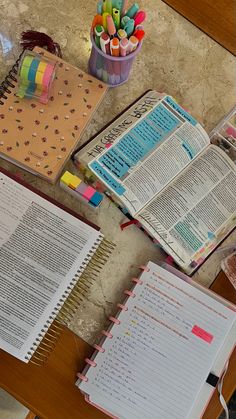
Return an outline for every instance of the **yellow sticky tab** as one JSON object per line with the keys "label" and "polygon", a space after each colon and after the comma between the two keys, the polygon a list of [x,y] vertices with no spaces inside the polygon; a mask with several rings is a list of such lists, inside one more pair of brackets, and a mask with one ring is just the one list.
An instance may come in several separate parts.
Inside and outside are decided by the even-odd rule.
{"label": "yellow sticky tab", "polygon": [[71,179],[69,185],[72,189],[76,189],[80,184],[82,182],[81,179],[80,180],[77,176],[73,176],[73,179]]}
{"label": "yellow sticky tab", "polygon": [[69,186],[72,181],[73,181],[74,175],[67,171],[66,171],[60,179],[60,181],[62,181],[65,185]]}

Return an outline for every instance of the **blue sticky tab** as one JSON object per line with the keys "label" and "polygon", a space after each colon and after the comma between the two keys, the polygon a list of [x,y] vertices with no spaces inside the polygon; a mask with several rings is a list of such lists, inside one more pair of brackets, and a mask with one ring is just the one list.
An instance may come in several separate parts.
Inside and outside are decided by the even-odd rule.
{"label": "blue sticky tab", "polygon": [[197,121],[189,114],[182,108],[169,96],[167,96],[164,101],[165,102],[169,105],[181,116],[189,122],[194,126],[198,125],[197,124]]}
{"label": "blue sticky tab", "polygon": [[103,195],[100,193],[96,191],[94,195],[91,197],[90,202],[91,203],[95,206],[97,207],[102,201],[103,199]]}
{"label": "blue sticky tab", "polygon": [[109,187],[109,188],[115,192],[119,195],[123,195],[125,191],[125,188],[118,182],[96,161],[95,161],[90,164],[89,163],[89,168],[93,170]]}
{"label": "blue sticky tab", "polygon": [[30,68],[28,74],[28,80],[32,82],[35,82],[36,73],[40,62],[38,58],[37,58],[33,59],[33,60],[30,66]]}

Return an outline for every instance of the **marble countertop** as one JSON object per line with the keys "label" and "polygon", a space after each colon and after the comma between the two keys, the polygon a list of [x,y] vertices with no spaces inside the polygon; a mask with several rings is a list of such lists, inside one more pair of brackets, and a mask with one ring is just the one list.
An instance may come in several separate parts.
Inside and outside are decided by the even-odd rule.
{"label": "marble countertop", "polygon": [[[145,91],[151,89],[166,92],[173,96],[199,120],[209,132],[215,125],[235,104],[236,90],[236,58],[210,38],[170,8],[160,0],[140,0],[140,7],[146,10],[148,16],[145,25],[146,35],[141,52],[136,58],[129,81],[118,88],[110,89],[81,139],[83,143]],[[122,290],[130,285],[130,278],[139,272],[137,266],[150,260],[159,261],[163,259],[163,253],[135,226],[121,232],[119,225],[124,218],[117,208],[106,198],[97,212],[91,210],[61,190],[58,185],[53,186],[38,178],[2,160],[0,165],[19,174],[29,183],[78,212],[99,225],[107,238],[116,244],[116,248],[84,302],[79,308],[70,326],[73,330],[88,342],[92,342],[106,321],[106,316],[114,311],[114,305],[122,299]],[[48,34],[61,45],[64,59],[86,71],[91,47],[89,36],[90,25],[96,9],[96,1],[48,0],[45,4],[43,0],[0,0],[0,17],[2,22],[0,32],[0,79],[4,78],[8,70],[14,62],[20,50],[19,41],[21,32],[30,29],[42,31]],[[209,286],[217,270],[214,258],[214,266],[209,262],[195,277],[202,283]],[[73,164],[69,162],[66,168],[76,174]]]}

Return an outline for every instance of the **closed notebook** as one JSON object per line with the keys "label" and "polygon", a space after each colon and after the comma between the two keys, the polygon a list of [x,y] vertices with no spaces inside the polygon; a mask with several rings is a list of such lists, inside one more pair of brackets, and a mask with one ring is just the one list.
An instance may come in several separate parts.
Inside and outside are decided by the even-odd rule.
{"label": "closed notebook", "polygon": [[34,99],[21,99],[15,96],[17,89],[16,76],[18,65],[18,60],[0,87],[0,156],[33,173],[51,182],[55,182],[69,157],[77,145],[83,131],[104,95],[106,91],[106,85],[77,68],[67,63],[58,57],[36,46],[35,51],[53,60],[58,62],[56,77],[53,83],[52,93],[48,104],[44,105]]}
{"label": "closed notebook", "polygon": [[47,358],[54,346],[55,340],[59,337],[61,330],[61,323],[68,324],[78,306],[82,302],[99,271],[106,262],[113,247],[111,243],[107,242],[97,226],[80,217],[72,211],[52,200],[16,178],[6,171],[0,169],[0,194],[1,198],[0,215],[0,348],[24,362],[33,362],[41,365]]}
{"label": "closed notebook", "polygon": [[225,364],[235,346],[236,334],[236,317],[235,306],[185,276],[182,278],[149,261],[140,278],[133,278],[134,286],[131,290],[125,290],[126,299],[122,304],[118,304],[119,310],[116,317],[110,317],[111,325],[107,331],[103,331],[99,343],[94,345],[95,351],[91,358],[86,359],[87,366],[78,376],[77,385],[84,395],[87,401],[117,419],[199,419],[204,411],[223,372]]}

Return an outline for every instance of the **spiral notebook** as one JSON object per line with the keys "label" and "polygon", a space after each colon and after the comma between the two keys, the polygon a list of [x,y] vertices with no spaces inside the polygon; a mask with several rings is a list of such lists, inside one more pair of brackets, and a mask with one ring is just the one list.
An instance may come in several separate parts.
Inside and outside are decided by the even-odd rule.
{"label": "spiral notebook", "polygon": [[15,96],[17,89],[17,78],[18,60],[0,86],[0,156],[29,171],[52,182],[57,180],[64,165],[77,145],[83,131],[103,97],[107,89],[106,85],[98,80],[43,49],[36,47],[35,51],[58,63],[56,74],[50,99],[48,104],[44,105],[33,99],[21,99]]}
{"label": "spiral notebook", "polygon": [[77,386],[84,393],[86,400],[114,418],[131,419],[155,418],[170,419],[199,419],[207,405],[236,341],[236,307],[217,295],[194,282],[189,278],[183,279],[150,261],[139,278],[133,278],[134,285],[132,289],[125,291],[126,299],[122,304],[118,304],[119,310],[116,317],[110,317],[111,325],[108,330],[102,332],[102,339],[94,346],[96,350],[90,359],[86,359],[87,364],[83,372],[78,374]]}
{"label": "spiral notebook", "polygon": [[0,169],[0,248],[0,348],[21,360],[25,362],[30,361],[39,364],[46,360],[61,330],[61,323],[67,324],[102,267],[106,262],[114,246],[105,239],[98,227],[81,218],[75,213],[28,186],[3,169]]}

